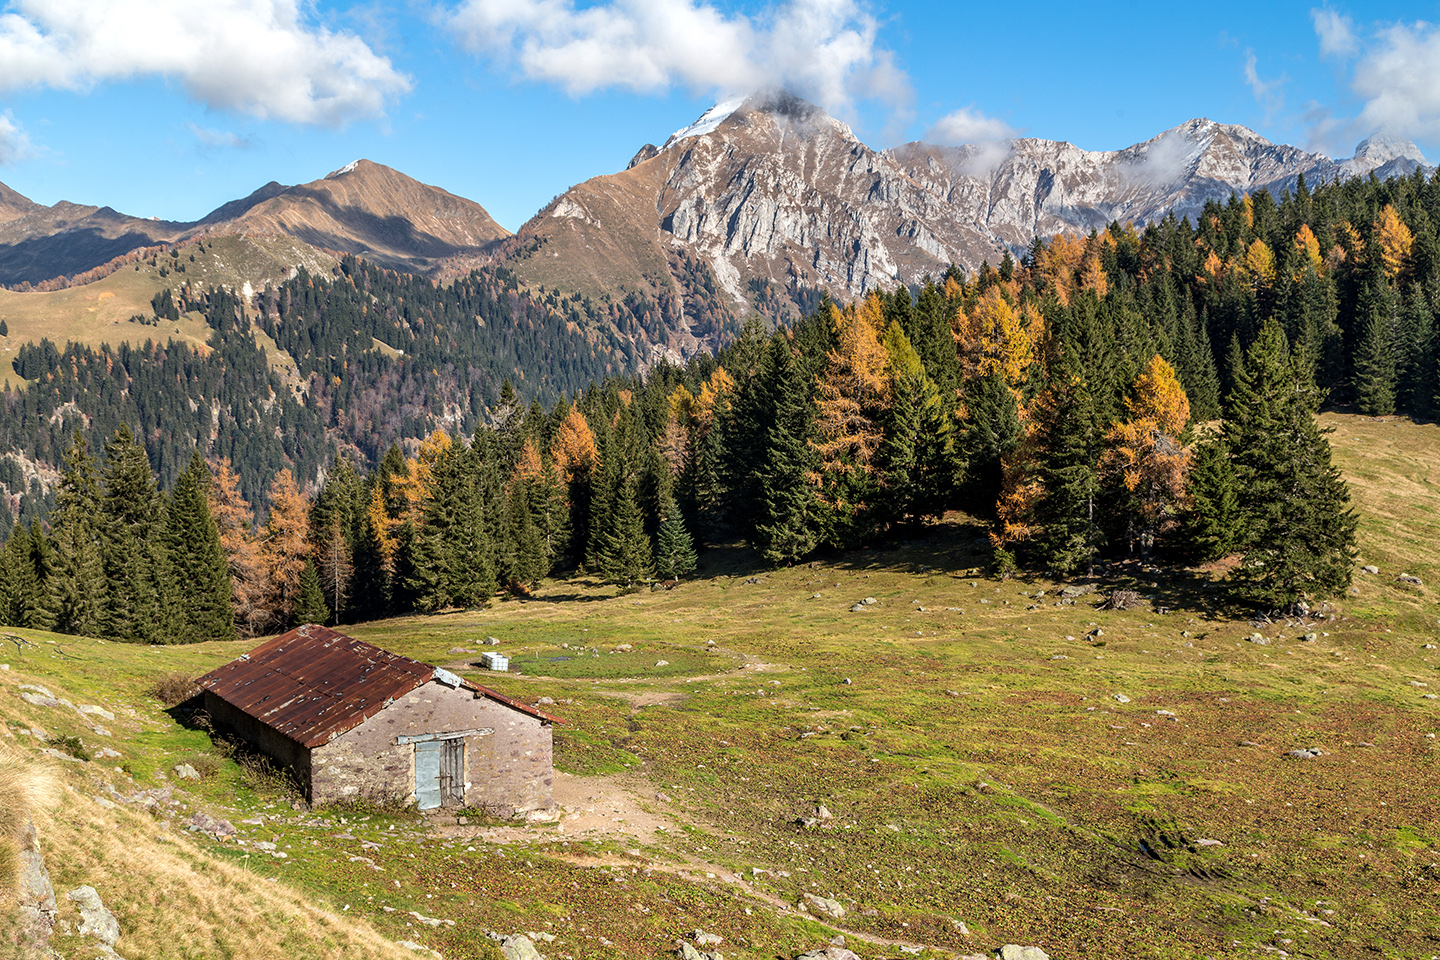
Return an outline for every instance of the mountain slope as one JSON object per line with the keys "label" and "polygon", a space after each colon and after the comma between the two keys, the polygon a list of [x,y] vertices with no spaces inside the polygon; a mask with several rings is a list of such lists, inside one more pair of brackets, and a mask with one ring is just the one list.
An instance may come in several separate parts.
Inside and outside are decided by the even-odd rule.
{"label": "mountain slope", "polygon": [[479,204],[419,182],[385,166],[361,159],[316,182],[290,187],[271,182],[245,198],[225,204],[197,222],[181,223],[135,218],[110,209],[61,202],[47,208],[0,184],[0,284],[34,283],[89,271],[140,247],[230,234],[287,235],[324,250],[359,255],[392,268],[418,273],[430,273],[442,259],[482,252],[488,245],[509,235]]}

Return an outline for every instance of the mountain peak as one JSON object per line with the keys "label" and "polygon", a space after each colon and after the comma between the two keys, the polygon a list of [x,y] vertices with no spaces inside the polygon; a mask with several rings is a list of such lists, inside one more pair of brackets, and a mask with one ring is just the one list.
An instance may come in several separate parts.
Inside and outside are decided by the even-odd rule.
{"label": "mountain peak", "polygon": [[1415,143],[1407,139],[1381,133],[1376,133],[1360,142],[1356,148],[1353,160],[1366,162],[1378,166],[1395,159],[1404,159],[1413,160],[1421,164],[1430,165],[1428,161]]}
{"label": "mountain peak", "polygon": [[328,180],[337,179],[351,173],[356,171],[362,164],[370,164],[370,162],[362,159],[357,159],[349,163],[341,168],[326,175],[323,179]]}

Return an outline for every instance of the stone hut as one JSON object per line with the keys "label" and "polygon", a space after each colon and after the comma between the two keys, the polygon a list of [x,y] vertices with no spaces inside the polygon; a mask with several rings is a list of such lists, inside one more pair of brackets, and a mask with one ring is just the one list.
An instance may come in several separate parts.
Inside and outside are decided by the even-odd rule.
{"label": "stone hut", "polygon": [[404,798],[424,810],[446,806],[475,805],[504,815],[552,806],[552,726],[557,718],[446,671],[387,651],[313,623],[283,634],[198,679],[210,719],[219,728],[228,729],[294,772],[310,803],[359,798]]}

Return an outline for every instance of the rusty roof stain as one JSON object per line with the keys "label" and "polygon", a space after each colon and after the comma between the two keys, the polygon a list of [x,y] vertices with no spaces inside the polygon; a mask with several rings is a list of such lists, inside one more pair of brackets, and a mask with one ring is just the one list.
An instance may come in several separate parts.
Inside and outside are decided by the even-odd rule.
{"label": "rusty roof stain", "polygon": [[[200,686],[245,713],[306,747],[320,746],[374,716],[387,705],[433,679],[441,679],[436,668],[390,652],[322,626],[311,624],[290,630],[196,680]],[[471,692],[550,723],[562,721],[537,709],[446,672]]]}

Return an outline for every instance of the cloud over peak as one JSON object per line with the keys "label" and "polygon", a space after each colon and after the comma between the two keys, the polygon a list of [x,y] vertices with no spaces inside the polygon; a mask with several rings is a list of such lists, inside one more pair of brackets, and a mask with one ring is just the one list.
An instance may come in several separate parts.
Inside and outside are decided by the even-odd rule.
{"label": "cloud over peak", "polygon": [[857,100],[876,100],[895,105],[908,104],[911,86],[890,52],[877,45],[878,21],[856,0],[786,0],[753,16],[726,12],[704,0],[614,0],[581,9],[571,0],[464,0],[447,18],[448,25],[471,51],[513,65],[525,79],[557,84],[574,96],[612,87],[650,94],[681,86],[694,93],[745,94],[758,89],[783,87],[833,110],[843,110]]}

